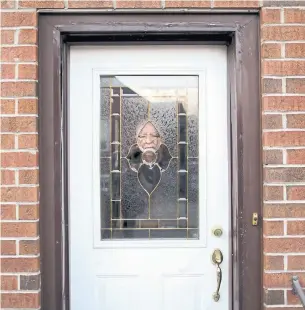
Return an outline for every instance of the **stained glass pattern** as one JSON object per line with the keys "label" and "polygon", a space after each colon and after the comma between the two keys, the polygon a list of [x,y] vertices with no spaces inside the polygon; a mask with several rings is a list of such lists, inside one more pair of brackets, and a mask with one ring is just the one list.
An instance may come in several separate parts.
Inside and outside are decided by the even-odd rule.
{"label": "stained glass pattern", "polygon": [[198,76],[101,76],[101,104],[100,127],[101,147],[100,152],[101,162],[101,240],[132,239],[198,239],[199,235],[198,162]]}

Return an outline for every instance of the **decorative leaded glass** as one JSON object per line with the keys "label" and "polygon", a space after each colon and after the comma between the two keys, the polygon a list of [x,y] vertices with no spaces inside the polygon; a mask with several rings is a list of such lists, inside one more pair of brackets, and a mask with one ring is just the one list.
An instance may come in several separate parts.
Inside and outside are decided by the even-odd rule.
{"label": "decorative leaded glass", "polygon": [[101,236],[102,240],[117,239],[166,239],[171,238],[198,239],[199,233],[198,164],[198,76],[101,76],[100,150],[101,178]]}

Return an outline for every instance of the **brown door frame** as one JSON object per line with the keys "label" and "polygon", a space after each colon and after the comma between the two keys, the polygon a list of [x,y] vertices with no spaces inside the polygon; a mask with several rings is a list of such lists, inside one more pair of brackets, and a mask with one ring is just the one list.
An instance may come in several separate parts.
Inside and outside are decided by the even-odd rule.
{"label": "brown door frame", "polygon": [[42,288],[41,301],[43,310],[69,310],[69,255],[68,214],[69,202],[68,195],[67,128],[69,101],[68,95],[69,61],[69,45],[74,44],[153,44],[157,43],[168,44],[174,42],[184,44],[224,44],[228,46],[228,103],[230,108],[229,123],[231,163],[231,227],[232,231],[231,246],[231,310],[258,310],[262,308],[262,259],[261,220],[258,226],[252,226],[252,213],[257,212],[261,218],[262,201],[261,124],[259,54],[259,15],[254,13],[243,14],[231,13],[211,13],[197,12],[185,14],[177,13],[128,13],[100,12],[96,13],[39,13],[39,143],[40,165],[40,231]]}

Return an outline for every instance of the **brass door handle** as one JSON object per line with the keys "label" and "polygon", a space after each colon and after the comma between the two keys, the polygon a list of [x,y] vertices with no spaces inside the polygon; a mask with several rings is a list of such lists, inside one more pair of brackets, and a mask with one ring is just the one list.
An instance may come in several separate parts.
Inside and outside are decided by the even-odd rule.
{"label": "brass door handle", "polygon": [[222,271],[220,267],[221,262],[222,264],[223,259],[223,255],[221,251],[222,250],[217,249],[213,251],[212,258],[213,263],[217,265],[217,270],[216,268],[217,274],[217,287],[216,291],[213,295],[213,298],[215,302],[218,302],[220,298],[220,296],[219,292],[222,280]]}

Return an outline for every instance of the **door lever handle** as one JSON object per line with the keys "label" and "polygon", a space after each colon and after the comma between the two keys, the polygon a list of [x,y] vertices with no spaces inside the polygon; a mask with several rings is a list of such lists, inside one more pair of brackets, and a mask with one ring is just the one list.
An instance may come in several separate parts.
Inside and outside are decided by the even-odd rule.
{"label": "door lever handle", "polygon": [[219,292],[222,280],[222,271],[220,267],[221,262],[222,264],[223,259],[223,255],[221,251],[222,250],[217,249],[213,251],[212,258],[213,263],[217,265],[217,270],[216,268],[217,276],[217,287],[216,291],[213,295],[213,298],[215,302],[218,302],[220,298],[220,296]]}

